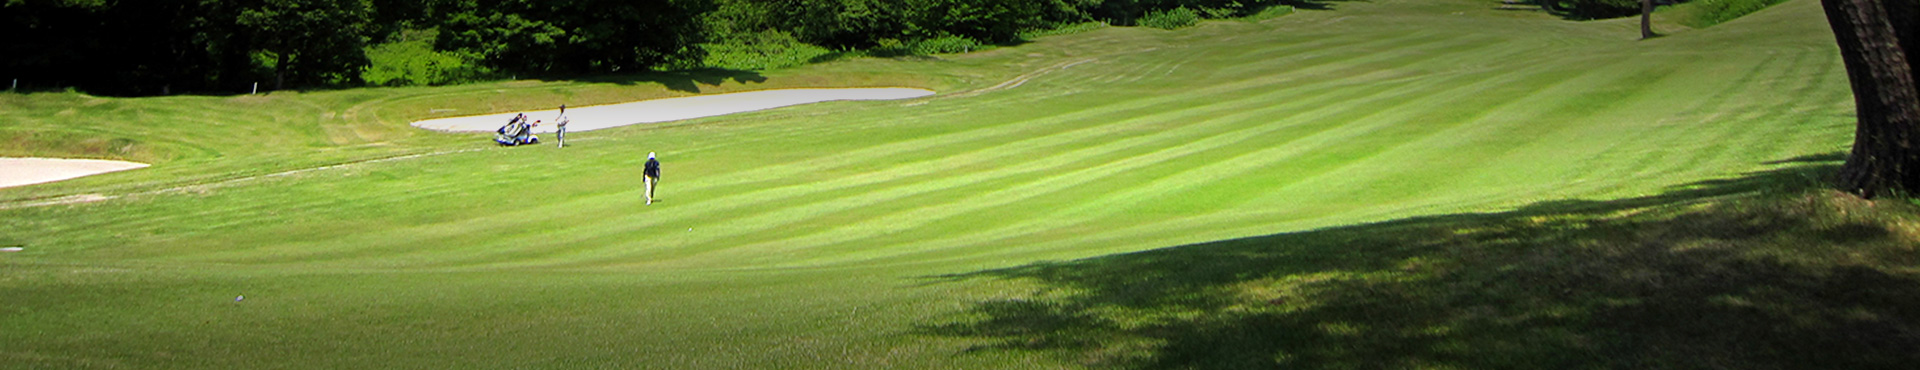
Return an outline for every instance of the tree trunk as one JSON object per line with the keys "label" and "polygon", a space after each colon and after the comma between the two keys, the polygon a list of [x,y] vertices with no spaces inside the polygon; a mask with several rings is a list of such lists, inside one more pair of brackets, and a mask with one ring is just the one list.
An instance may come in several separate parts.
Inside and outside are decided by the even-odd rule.
{"label": "tree trunk", "polygon": [[284,89],[285,74],[288,68],[287,69],[288,58],[285,53],[278,53],[274,71],[275,84],[274,90],[278,91]]}
{"label": "tree trunk", "polygon": [[1650,16],[1654,9],[1653,0],[1642,0],[1641,32],[1643,40],[1654,37],[1655,35],[1651,29]]}
{"label": "tree trunk", "polygon": [[1915,90],[1912,61],[1906,53],[1920,36],[1914,32],[1914,6],[1905,0],[1885,2],[1878,0],[1822,0],[1822,4],[1837,39],[1855,97],[1857,114],[1856,136],[1852,150],[1839,175],[1839,187],[1868,199],[1884,195],[1912,195],[1920,187],[1920,135],[1920,95]]}

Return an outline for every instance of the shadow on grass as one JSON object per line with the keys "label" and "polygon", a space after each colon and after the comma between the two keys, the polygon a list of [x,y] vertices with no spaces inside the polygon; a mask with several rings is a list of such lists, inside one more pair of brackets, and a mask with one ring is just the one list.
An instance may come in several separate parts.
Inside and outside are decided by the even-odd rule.
{"label": "shadow on grass", "polygon": [[1504,213],[1446,215],[1206,243],[1150,251],[937,277],[944,281],[999,279],[1023,281],[1038,287],[1026,297],[975,302],[958,315],[919,327],[920,334],[981,340],[971,351],[1039,352],[1095,367],[1140,369],[1351,368],[1455,367],[1475,368],[1907,368],[1920,359],[1920,285],[1912,236],[1886,224],[1913,225],[1910,206],[1870,203],[1813,188],[1817,178],[1836,169],[1837,154],[1791,159],[1773,170],[1678,187],[1658,196],[1610,201],[1556,201]]}
{"label": "shadow on grass", "polygon": [[[1588,21],[1632,17],[1637,17],[1641,14],[1638,2],[1631,2],[1632,6],[1624,7],[1611,6],[1593,2],[1585,2],[1574,0],[1501,0],[1493,9],[1507,11],[1542,11],[1565,20],[1576,21]],[[1664,0],[1654,0],[1654,5],[1663,7],[1676,4],[1680,1]]]}
{"label": "shadow on grass", "polygon": [[1276,5],[1290,6],[1297,10],[1335,10],[1336,3],[1342,2],[1365,1],[1368,0],[1284,0],[1278,2]]}

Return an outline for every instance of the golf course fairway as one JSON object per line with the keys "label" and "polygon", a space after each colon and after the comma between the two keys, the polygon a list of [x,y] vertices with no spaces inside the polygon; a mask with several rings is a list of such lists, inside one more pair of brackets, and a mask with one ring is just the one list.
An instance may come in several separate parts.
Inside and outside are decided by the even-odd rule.
{"label": "golf course fairway", "polygon": [[[1724,201],[1814,183],[1844,157],[1854,120],[1846,72],[1816,0],[1792,0],[1708,29],[1667,28],[1664,37],[1638,41],[1637,19],[1578,22],[1466,0],[1347,1],[1264,21],[1217,20],[1177,31],[1113,26],[972,53],[920,58],[859,58],[743,75],[661,74],[614,81],[516,81],[442,87],[374,88],[229,96],[105,98],[73,93],[0,94],[0,133],[23,139],[0,145],[0,156],[108,158],[153,164],[149,168],[0,190],[0,246],[21,249],[0,254],[0,368],[648,368],[653,369],[980,368],[1857,368],[1899,360],[1910,331],[1856,336],[1851,328],[1909,328],[1893,303],[1795,305],[1829,285],[1917,286],[1873,252],[1851,253],[1833,245],[1880,245],[1912,235],[1837,221],[1799,221]],[[829,102],[572,134],[566,146],[495,147],[488,133],[436,133],[407,125],[430,118],[609,104],[665,97],[772,89],[863,86],[921,88],[941,93],[911,100]],[[639,171],[651,151],[664,163],[657,203],[645,205]],[[1807,215],[1839,201],[1809,195]],[[1913,288],[1889,288],[1866,297],[1905,297]],[[1760,241],[1806,249],[1750,251]]]}

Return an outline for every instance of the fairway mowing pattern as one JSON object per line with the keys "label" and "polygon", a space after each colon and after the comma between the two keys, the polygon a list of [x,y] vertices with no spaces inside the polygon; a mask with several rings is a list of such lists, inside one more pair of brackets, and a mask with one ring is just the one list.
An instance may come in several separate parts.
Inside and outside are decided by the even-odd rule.
{"label": "fairway mowing pattern", "polygon": [[[976,351],[981,341],[913,334],[925,323],[948,320],[968,303],[1030,294],[1036,287],[1020,281],[928,282],[936,276],[1273,234],[1428,216],[1503,211],[1545,202],[1602,201],[1660,194],[1682,187],[1781,167],[1781,159],[1831,156],[1846,148],[1852,107],[1846,77],[1815,1],[1797,0],[1719,26],[1638,42],[1628,21],[1567,22],[1542,15],[1497,12],[1477,1],[1353,2],[1260,22],[1211,22],[1181,31],[1109,28],[932,61],[861,60],[806,67],[792,73],[937,74],[966,85],[911,102],[834,102],[581,134],[567,147],[489,148],[483,136],[415,137],[397,112],[415,101],[485,101],[491,87],[367,90],[255,98],[260,105],[198,112],[186,104],[210,97],[19,103],[49,110],[85,103],[104,118],[274,122],[208,133],[166,125],[117,133],[218,154],[152,168],[138,178],[167,190],[124,193],[98,179],[22,192],[101,192],[118,198],[97,203],[0,209],[0,241],[29,247],[1,257],[0,367],[138,366],[243,367],[1047,368],[1078,362],[1036,353]],[[647,152],[658,152],[665,168],[658,203],[644,205],[637,174]],[[266,163],[335,164],[306,170],[249,170]],[[393,160],[345,160],[380,152]]]}

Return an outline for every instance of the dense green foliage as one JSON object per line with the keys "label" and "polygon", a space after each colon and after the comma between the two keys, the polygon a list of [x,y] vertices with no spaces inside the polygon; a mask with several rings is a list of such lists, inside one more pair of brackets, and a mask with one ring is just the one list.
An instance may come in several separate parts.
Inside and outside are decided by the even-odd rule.
{"label": "dense green foliage", "polygon": [[[12,37],[1,49],[0,69],[30,88],[77,87],[98,94],[149,95],[182,92],[244,92],[257,82],[268,88],[291,87],[442,84],[469,81],[491,72],[524,76],[561,76],[687,68],[765,69],[799,65],[842,53],[881,55],[957,53],[1019,42],[1034,31],[1095,22],[1122,25],[1148,23],[1165,28],[1185,27],[1201,19],[1247,16],[1295,2],[1291,0],[807,0],[778,1],[724,0],[505,0],[8,0],[0,8],[0,30]],[[406,30],[438,31],[431,50],[398,33]]]}
{"label": "dense green foliage", "polygon": [[1018,32],[1047,25],[1050,1],[1008,0],[808,0],[765,2],[742,0],[719,0],[714,22],[726,24],[726,29],[747,32],[768,29],[788,31],[804,42],[838,49],[882,47],[886,44],[935,39],[948,36],[958,36],[985,42],[1004,42],[1016,40]]}
{"label": "dense green foliage", "polygon": [[10,0],[0,7],[0,34],[8,35],[0,47],[0,70],[10,79],[19,78],[24,88],[49,88],[79,86],[98,93],[157,94],[172,90],[235,90],[264,77],[243,51],[252,48],[246,35],[236,33],[234,13],[209,12],[199,1],[179,0],[108,1],[53,0]]}
{"label": "dense green foliage", "polygon": [[707,53],[704,65],[713,68],[736,70],[759,70],[781,68],[807,64],[817,59],[835,54],[827,48],[801,42],[786,32],[774,30],[763,30],[755,32],[742,32],[728,34],[710,43],[700,45]]}
{"label": "dense green foliage", "polygon": [[1666,10],[1676,15],[1677,23],[1694,28],[1705,28],[1738,18],[1765,8],[1786,1],[1784,0],[1694,0],[1688,3],[1672,6]]}
{"label": "dense green foliage", "polygon": [[1167,10],[1160,10],[1149,12],[1142,16],[1138,23],[1142,26],[1170,30],[1192,26],[1198,24],[1200,17],[1199,12],[1183,7]]}
{"label": "dense green foliage", "polygon": [[491,69],[478,64],[480,58],[462,50],[443,51],[434,49],[434,41],[437,37],[437,31],[408,30],[397,35],[387,42],[368,47],[365,52],[370,64],[360,77],[370,86],[379,86],[441,85],[476,81],[492,76]]}
{"label": "dense green foliage", "polygon": [[492,66],[509,71],[537,73],[585,73],[645,70],[661,66],[690,65],[703,55],[696,46],[706,38],[703,23],[694,21],[695,17],[705,11],[705,3],[697,0],[575,0],[559,1],[537,0],[484,1],[476,0],[451,0],[434,17],[441,31],[439,45],[441,50],[467,50],[477,53]]}
{"label": "dense green foliage", "polygon": [[275,85],[320,86],[358,84],[360,70],[369,65],[364,50],[370,40],[380,39],[396,29],[397,19],[418,10],[397,5],[411,2],[380,0],[11,0],[0,7],[0,34],[8,34],[7,42],[0,44],[0,70],[29,88],[79,87],[93,93],[143,95],[187,91],[220,92],[248,91],[255,82],[272,89]]}
{"label": "dense green foliage", "polygon": [[[252,65],[270,70],[275,82],[275,88],[283,88],[288,81],[298,84],[340,84],[357,80],[359,70],[368,64],[363,49],[372,35],[372,5],[366,1],[322,0],[224,0],[201,3],[205,11],[218,15],[216,19],[232,19],[231,29],[219,33],[238,37],[241,47],[214,45],[210,49],[245,53],[256,62]],[[219,29],[230,25],[206,24],[201,29]]]}

